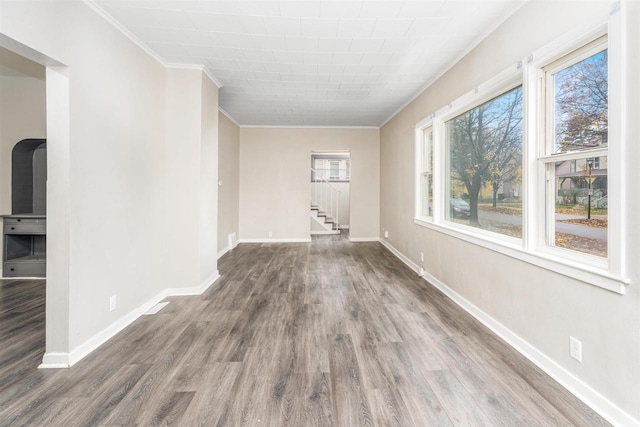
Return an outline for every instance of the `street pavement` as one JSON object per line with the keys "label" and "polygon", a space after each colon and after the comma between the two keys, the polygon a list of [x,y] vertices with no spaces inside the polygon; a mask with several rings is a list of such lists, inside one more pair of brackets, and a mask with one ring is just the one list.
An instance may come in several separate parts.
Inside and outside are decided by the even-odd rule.
{"label": "street pavement", "polygon": [[[583,225],[566,223],[560,221],[574,219],[582,219],[586,217],[584,216],[561,214],[556,214],[556,232],[565,233],[596,240],[607,241],[607,229],[603,228],[585,226]],[[504,214],[502,213],[490,212],[479,210],[479,220],[482,221],[484,219],[492,221],[516,225],[522,225],[522,220],[521,216]]]}

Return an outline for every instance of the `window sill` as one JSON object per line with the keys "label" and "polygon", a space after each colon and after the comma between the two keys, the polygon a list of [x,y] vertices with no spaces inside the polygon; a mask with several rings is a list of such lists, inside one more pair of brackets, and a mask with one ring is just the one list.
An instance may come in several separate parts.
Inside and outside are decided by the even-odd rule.
{"label": "window sill", "polygon": [[528,263],[607,290],[620,294],[625,294],[625,288],[629,283],[628,279],[624,279],[610,274],[607,270],[594,267],[562,258],[554,255],[541,252],[528,252],[519,245],[498,238],[494,238],[470,232],[460,228],[443,224],[437,224],[426,218],[415,217],[413,223],[488,249]]}

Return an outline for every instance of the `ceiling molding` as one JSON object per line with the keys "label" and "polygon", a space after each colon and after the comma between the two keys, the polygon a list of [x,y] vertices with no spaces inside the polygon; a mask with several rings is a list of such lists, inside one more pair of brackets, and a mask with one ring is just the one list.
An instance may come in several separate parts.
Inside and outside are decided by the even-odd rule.
{"label": "ceiling molding", "polygon": [[218,107],[219,112],[220,112],[236,125],[236,126],[241,127],[242,127],[234,118],[223,109],[220,107]]}
{"label": "ceiling molding", "polygon": [[164,68],[180,69],[195,70],[203,72],[214,84],[218,89],[222,87],[221,83],[217,80],[214,75],[202,65],[194,64],[181,64],[167,63],[163,65],[166,67]]}
{"label": "ceiling molding", "polygon": [[[529,0],[511,0],[500,3],[484,0],[477,3],[480,13],[478,17],[465,13],[465,8],[454,2],[447,9],[441,5],[429,6],[419,2],[406,10],[391,0],[385,0],[356,13],[336,7],[321,13],[320,0],[313,0],[293,9],[279,10],[278,0],[268,0],[256,8],[233,2],[221,6],[214,2],[202,9],[178,2],[168,9],[159,2],[148,2],[141,5],[132,0],[117,2],[106,0],[82,0],[118,30],[165,67],[202,70],[219,89],[223,86],[213,73],[220,74],[229,89],[220,92],[220,105],[247,123],[271,122],[275,128],[342,128],[379,129],[405,109]],[[450,30],[460,30],[459,38],[434,45],[429,38],[432,32],[445,25],[445,21],[456,24]],[[307,28],[293,18],[299,16],[315,17],[317,22]],[[436,62],[429,61],[429,51],[442,57]],[[313,126],[319,112],[324,119],[321,126]],[[347,126],[358,122],[361,126]]]}
{"label": "ceiling molding", "polygon": [[203,67],[203,70],[205,74],[217,87],[219,89],[223,86],[221,82],[212,74],[210,70],[205,67]]}
{"label": "ceiling molding", "polygon": [[378,130],[381,128],[377,126],[328,126],[324,125],[320,126],[307,125],[301,126],[303,125],[241,125],[242,128],[262,128],[285,129],[357,129]]}
{"label": "ceiling molding", "polygon": [[136,45],[142,49],[146,53],[157,61],[157,62],[166,67],[166,65],[162,58],[151,49],[143,42],[121,24],[107,12],[98,5],[96,4],[94,0],[81,0],[90,8],[99,15]]}
{"label": "ceiling molding", "polygon": [[82,0],[84,3],[126,37],[165,68],[197,69],[203,71],[206,76],[214,83],[218,89],[222,87],[222,85],[218,79],[207,69],[203,66],[198,64],[171,64],[167,63],[155,52],[142,41],[121,24],[112,16],[102,8],[93,0]]}

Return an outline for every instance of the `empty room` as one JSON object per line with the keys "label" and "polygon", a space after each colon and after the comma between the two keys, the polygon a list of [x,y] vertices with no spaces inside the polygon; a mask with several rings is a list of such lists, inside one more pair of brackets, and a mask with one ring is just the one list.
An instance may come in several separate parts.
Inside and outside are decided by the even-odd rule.
{"label": "empty room", "polygon": [[180,425],[187,426],[640,426],[640,202],[634,185],[640,181],[640,42],[640,2],[628,0],[0,0],[0,426]]}

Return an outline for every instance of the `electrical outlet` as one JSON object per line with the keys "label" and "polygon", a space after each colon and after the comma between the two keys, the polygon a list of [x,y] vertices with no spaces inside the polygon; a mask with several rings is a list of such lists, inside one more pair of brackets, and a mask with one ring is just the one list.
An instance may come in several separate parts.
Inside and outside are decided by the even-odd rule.
{"label": "electrical outlet", "polygon": [[273,232],[271,231],[268,232],[268,237],[273,237]]}
{"label": "electrical outlet", "polygon": [[110,311],[114,311],[116,308],[116,295],[114,295],[110,297],[109,302]]}
{"label": "electrical outlet", "polygon": [[582,342],[577,339],[573,337],[570,337],[570,356],[582,363]]}
{"label": "electrical outlet", "polygon": [[424,253],[422,252],[420,252],[420,261],[423,262],[424,262]]}
{"label": "electrical outlet", "polygon": [[385,238],[389,238],[389,234],[388,230],[385,230],[384,232],[384,236]]}

